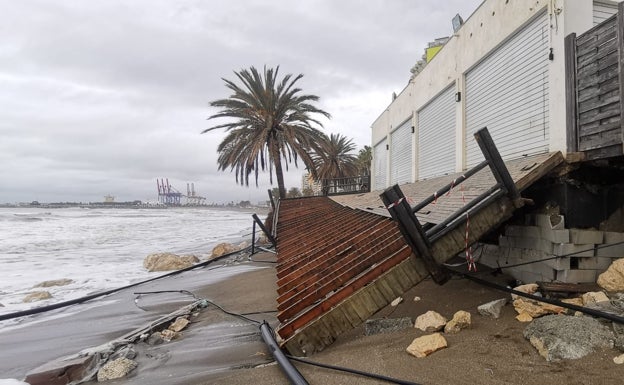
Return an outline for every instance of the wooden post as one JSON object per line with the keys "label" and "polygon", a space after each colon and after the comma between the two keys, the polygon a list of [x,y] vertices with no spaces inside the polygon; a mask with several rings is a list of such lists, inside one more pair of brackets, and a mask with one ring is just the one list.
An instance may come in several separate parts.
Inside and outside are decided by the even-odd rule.
{"label": "wooden post", "polygon": [[277,243],[275,239],[267,229],[257,215],[254,213],[252,216],[254,220],[267,237],[270,242],[276,247]]}
{"label": "wooden post", "polygon": [[439,284],[445,284],[450,278],[449,273],[437,264],[431,252],[431,246],[417,218],[413,213],[411,208],[404,195],[398,185],[394,185],[383,192],[380,197],[394,220],[396,221],[403,236],[415,255],[421,258],[434,281]]}
{"label": "wooden post", "polygon": [[567,152],[571,153],[578,152],[578,127],[577,104],[577,81],[576,58],[577,54],[576,49],[576,34],[573,33],[565,37],[565,83],[566,105],[566,132]]}
{"label": "wooden post", "polygon": [[474,135],[479,146],[489,164],[491,170],[497,182],[503,185],[508,195],[517,207],[521,199],[520,194],[516,187],[515,183],[508,171],[503,160],[494,143],[486,126],[476,132]]}
{"label": "wooden post", "polygon": [[[624,3],[620,2],[618,5],[618,9],[616,29],[618,53],[618,69],[619,91],[620,117],[620,135],[623,147],[624,145]],[[622,153],[624,153],[624,146],[622,149]]]}
{"label": "wooden post", "polygon": [[275,204],[271,189],[268,189],[268,194],[270,201],[271,207],[272,205],[273,210],[275,210]]}

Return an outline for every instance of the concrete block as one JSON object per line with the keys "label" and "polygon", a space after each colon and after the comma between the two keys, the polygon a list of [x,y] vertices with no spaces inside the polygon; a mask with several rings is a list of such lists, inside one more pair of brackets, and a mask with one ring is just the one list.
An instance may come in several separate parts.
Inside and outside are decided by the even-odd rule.
{"label": "concrete block", "polygon": [[561,271],[556,271],[555,278],[557,281],[567,283],[595,283],[597,278],[596,270],[565,270]]}
{"label": "concrete block", "polygon": [[613,244],[617,243],[624,242],[624,233],[616,232],[609,232],[605,231],[604,234],[604,238],[603,243],[608,244]]}
{"label": "concrete block", "polygon": [[541,238],[542,238],[554,243],[570,243],[570,233],[568,229],[556,230],[551,229],[546,227],[540,227],[541,231],[540,234]]}
{"label": "concrete block", "polygon": [[547,240],[539,238],[513,237],[506,237],[505,242],[508,247],[524,249],[540,250],[549,253],[553,253],[553,243]]}
{"label": "concrete block", "polygon": [[603,244],[601,245],[597,245],[596,256],[602,257],[615,258],[615,259],[620,258],[624,258],[624,244],[615,245],[613,246],[607,246],[607,244]]}
{"label": "concrete block", "polygon": [[599,244],[603,242],[604,237],[604,233],[602,231],[579,229],[570,229],[570,243],[579,244]]}
{"label": "concrete block", "polygon": [[508,225],[505,230],[505,235],[510,236],[516,237],[535,238],[541,238],[541,229],[536,226],[522,226]]}
{"label": "concrete block", "polygon": [[578,269],[585,270],[585,269],[590,270],[597,270],[601,272],[607,269],[611,264],[613,260],[611,258],[603,257],[581,257],[577,259],[578,265]]}
{"label": "concrete block", "polygon": [[549,215],[551,214],[535,214],[535,224],[539,227],[543,227],[555,230],[561,230],[565,229],[565,221],[563,215],[555,214]]}
{"label": "concrete block", "polygon": [[[554,257],[553,253],[548,253],[540,250],[526,249],[522,249],[521,261],[526,262],[541,260]],[[539,262],[557,270],[564,270],[570,268],[569,258],[562,257],[564,258],[557,258]]]}
{"label": "concrete block", "polygon": [[530,271],[525,270],[520,272],[520,275],[518,279],[525,283],[532,283],[540,281],[544,281],[549,282],[553,280],[552,276],[545,276],[542,274],[531,271]]}
{"label": "concrete block", "polygon": [[562,256],[566,256],[570,254],[574,257],[594,257],[594,244],[581,244],[563,243],[561,244],[555,244],[553,252],[555,255]]}

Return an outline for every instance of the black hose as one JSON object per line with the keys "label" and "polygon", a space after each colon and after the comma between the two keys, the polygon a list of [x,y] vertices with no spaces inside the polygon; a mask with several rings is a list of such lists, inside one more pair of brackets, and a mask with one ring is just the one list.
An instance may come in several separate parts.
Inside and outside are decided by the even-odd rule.
{"label": "black hose", "polygon": [[266,321],[263,321],[260,326],[262,337],[267,346],[285,374],[293,385],[308,385],[308,383],[301,374],[292,364],[280,349],[274,337],[273,331]]}
{"label": "black hose", "polygon": [[382,375],[360,371],[361,370],[347,368],[316,362],[311,361],[297,357],[287,355],[289,359],[296,361],[306,364],[320,367],[328,369],[335,370],[367,377],[379,380],[393,383],[401,385],[420,385],[420,384],[408,381],[393,378]]}
{"label": "black hose", "polygon": [[139,282],[101,292],[96,293],[75,299],[52,304],[7,314],[0,315],[0,321],[31,315],[37,314],[69,306],[107,295],[129,288],[167,277],[179,274],[183,272],[206,266],[221,259],[246,251],[249,247],[244,249],[238,250],[192,266]]}
{"label": "black hose", "polygon": [[482,285],[490,287],[495,289],[542,302],[551,304],[577,311],[596,317],[601,318],[624,325],[624,317],[585,307],[563,302],[561,301],[537,296],[516,290],[482,279],[470,274],[468,274],[451,269],[447,267],[448,270],[453,273]]}

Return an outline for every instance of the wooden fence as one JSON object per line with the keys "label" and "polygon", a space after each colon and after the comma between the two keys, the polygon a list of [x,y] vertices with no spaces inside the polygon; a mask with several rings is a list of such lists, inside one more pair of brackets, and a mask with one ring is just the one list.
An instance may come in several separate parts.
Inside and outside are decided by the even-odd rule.
{"label": "wooden fence", "polygon": [[606,158],[623,155],[623,126],[622,113],[624,100],[620,97],[624,94],[622,81],[624,74],[624,3],[618,5],[618,13],[581,35],[571,34],[565,38],[566,95],[568,152],[584,152],[588,160]]}

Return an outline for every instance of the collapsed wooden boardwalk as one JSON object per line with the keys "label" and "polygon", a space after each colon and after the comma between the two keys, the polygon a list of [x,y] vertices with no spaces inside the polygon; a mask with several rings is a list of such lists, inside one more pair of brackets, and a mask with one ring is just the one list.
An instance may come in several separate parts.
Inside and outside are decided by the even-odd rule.
{"label": "collapsed wooden boardwalk", "polygon": [[[377,191],[364,194],[329,197],[313,197],[280,201],[277,216],[277,251],[278,319],[280,323],[276,331],[282,339],[282,346],[292,354],[308,355],[321,350],[333,342],[338,335],[357,326],[430,274],[422,258],[416,256],[404,238],[397,223],[392,220]],[[421,223],[434,225],[440,223],[471,199],[480,195],[496,181],[488,168],[480,171],[448,194],[439,197],[416,214]],[[501,196],[471,213],[468,243],[473,243],[511,217],[518,204],[506,196]],[[559,152],[528,157],[505,163],[518,190],[522,191],[564,162]],[[431,244],[431,252],[436,263],[444,263],[466,248],[466,226],[456,226]],[[457,174],[400,186],[407,198],[414,203],[419,202],[462,174]]]}

